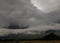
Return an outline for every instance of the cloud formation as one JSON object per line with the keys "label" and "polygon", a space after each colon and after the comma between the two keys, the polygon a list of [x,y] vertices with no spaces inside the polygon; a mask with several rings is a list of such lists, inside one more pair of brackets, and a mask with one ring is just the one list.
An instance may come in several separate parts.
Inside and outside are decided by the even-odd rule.
{"label": "cloud formation", "polygon": [[[0,32],[1,36],[2,34],[6,35],[4,34],[15,33],[21,33],[22,32],[23,33],[27,31],[30,32],[28,31],[32,30],[35,31],[33,30],[38,30],[43,31],[41,30],[55,29],[60,29],[60,22],[59,24],[60,20],[60,10],[57,10],[53,12],[49,13],[44,13],[39,10],[34,6],[33,5],[32,3],[31,5],[31,0],[0,0],[1,3],[0,4],[1,8],[0,6]],[[29,28],[27,29],[14,29],[16,30],[10,29],[11,30],[7,29],[6,29],[2,27],[7,27],[10,23],[16,23],[20,25],[21,24],[23,24],[25,27],[25,25],[29,25]]]}
{"label": "cloud formation", "polygon": [[31,1],[33,4],[35,6],[42,11],[46,13],[51,12],[57,10],[59,10],[60,8],[60,0],[31,0]]}

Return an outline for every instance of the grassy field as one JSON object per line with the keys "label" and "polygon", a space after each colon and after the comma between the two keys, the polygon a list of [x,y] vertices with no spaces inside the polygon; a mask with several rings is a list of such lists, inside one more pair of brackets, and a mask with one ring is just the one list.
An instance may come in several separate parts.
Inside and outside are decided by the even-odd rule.
{"label": "grassy field", "polygon": [[0,43],[60,43],[60,40],[48,41],[41,41],[37,40],[39,41],[0,41]]}

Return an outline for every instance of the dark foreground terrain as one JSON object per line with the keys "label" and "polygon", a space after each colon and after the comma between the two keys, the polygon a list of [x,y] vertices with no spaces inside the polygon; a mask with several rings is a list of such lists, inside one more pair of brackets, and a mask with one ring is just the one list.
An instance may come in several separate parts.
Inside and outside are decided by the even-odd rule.
{"label": "dark foreground terrain", "polygon": [[56,40],[52,41],[53,40],[48,41],[44,41],[36,40],[38,41],[35,40],[33,41],[0,41],[0,43],[60,43],[60,40]]}
{"label": "dark foreground terrain", "polygon": [[[60,35],[57,35],[55,34],[57,31],[53,30],[46,31],[45,33],[43,32],[42,33],[44,33],[44,34],[8,34],[7,36],[0,36],[0,43],[60,43]],[[36,32],[36,31],[35,31]],[[59,32],[60,32],[60,31]],[[55,32],[55,33],[54,32]],[[49,33],[49,34],[48,33]]]}

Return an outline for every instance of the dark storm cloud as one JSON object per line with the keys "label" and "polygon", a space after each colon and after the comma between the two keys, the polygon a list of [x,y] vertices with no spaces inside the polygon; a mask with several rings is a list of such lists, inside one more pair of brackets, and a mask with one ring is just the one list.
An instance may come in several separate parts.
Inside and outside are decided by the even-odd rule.
{"label": "dark storm cloud", "polygon": [[[26,0],[17,0],[19,1],[15,0],[0,0],[1,4],[0,5],[1,6],[0,9],[0,22],[1,20],[0,24],[3,24],[1,26],[5,24],[5,25],[8,24],[10,23],[8,22],[17,22],[22,23],[25,22],[28,17],[29,17],[32,12],[32,9],[30,12],[29,8],[30,10],[29,6],[29,3],[25,3],[28,1]],[[28,6],[28,7],[27,8],[27,6]],[[22,22],[22,21],[23,21],[23,22]]]}
{"label": "dark storm cloud", "polygon": [[[0,10],[1,8],[0,13],[1,17],[0,18],[1,19],[0,22],[1,20],[0,24],[2,24],[0,27],[3,26],[9,25],[10,22],[14,22],[20,24],[24,23],[22,24],[26,25],[24,24],[29,25],[34,25],[38,23],[40,23],[41,19],[40,21],[41,18],[40,13],[31,3],[30,0],[0,0],[1,4],[0,3],[0,7],[1,5]],[[33,19],[34,19],[34,20],[33,21]],[[2,23],[2,21],[3,21],[3,22]]]}

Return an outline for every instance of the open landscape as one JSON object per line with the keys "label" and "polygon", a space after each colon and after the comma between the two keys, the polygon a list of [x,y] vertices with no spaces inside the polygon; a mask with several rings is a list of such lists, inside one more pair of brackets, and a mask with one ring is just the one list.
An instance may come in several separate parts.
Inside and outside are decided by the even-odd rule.
{"label": "open landscape", "polygon": [[60,0],[0,0],[0,43],[60,43]]}

